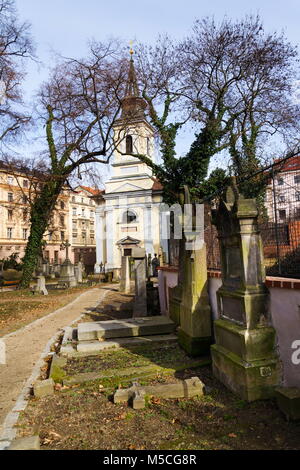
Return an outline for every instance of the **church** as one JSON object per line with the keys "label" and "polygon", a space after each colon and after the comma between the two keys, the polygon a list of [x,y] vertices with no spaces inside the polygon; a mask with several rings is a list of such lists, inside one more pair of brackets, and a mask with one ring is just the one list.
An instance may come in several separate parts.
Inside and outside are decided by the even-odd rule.
{"label": "church", "polygon": [[113,271],[118,278],[120,270],[122,256],[131,256],[133,247],[144,248],[147,256],[162,253],[160,229],[160,205],[162,201],[162,187],[152,174],[152,170],[144,163],[130,154],[137,153],[145,155],[155,161],[155,151],[154,130],[147,120],[145,114],[147,104],[141,96],[138,87],[133,58],[133,50],[131,56],[125,95],[122,101],[120,118],[114,122],[114,134],[115,150],[113,162],[111,166],[111,177],[105,184],[105,189],[95,199],[97,203],[96,214],[96,258],[95,273],[100,273],[104,266],[106,272]]}

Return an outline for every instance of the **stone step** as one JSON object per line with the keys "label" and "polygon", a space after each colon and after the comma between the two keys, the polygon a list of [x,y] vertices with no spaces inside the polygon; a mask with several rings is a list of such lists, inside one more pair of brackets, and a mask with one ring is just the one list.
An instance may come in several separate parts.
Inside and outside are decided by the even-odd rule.
{"label": "stone step", "polygon": [[175,323],[166,316],[155,316],[153,317],[145,317],[132,319],[118,320],[113,320],[98,322],[82,323],[78,325],[78,341],[91,341],[99,339],[105,339],[144,336],[161,335],[175,332]]}
{"label": "stone step", "polygon": [[77,353],[97,353],[105,350],[112,349],[116,349],[121,348],[125,346],[133,346],[146,345],[158,343],[175,343],[178,339],[176,335],[172,334],[166,335],[159,335],[138,337],[120,338],[116,340],[99,341],[83,341],[78,344],[77,349]]}

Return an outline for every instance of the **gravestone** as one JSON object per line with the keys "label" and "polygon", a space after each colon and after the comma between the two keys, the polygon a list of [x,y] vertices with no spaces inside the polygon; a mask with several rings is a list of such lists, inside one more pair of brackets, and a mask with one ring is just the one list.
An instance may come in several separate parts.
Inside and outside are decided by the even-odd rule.
{"label": "gravestone", "polygon": [[[175,309],[175,316],[180,326],[178,333],[179,342],[188,354],[192,356],[198,356],[209,353],[212,342],[212,325],[211,312],[208,295],[206,252],[206,246],[204,242],[204,231],[200,219],[198,228],[195,219],[192,215],[191,220],[186,221],[186,226],[181,244],[180,257],[180,282],[172,298],[172,303],[173,315]],[[188,188],[185,188],[184,204],[191,204]],[[203,207],[198,210],[198,216],[203,215]]]}
{"label": "gravestone", "polygon": [[213,221],[217,228],[220,246],[222,273],[222,285],[217,294],[218,302],[219,319],[214,322],[216,344],[211,347],[214,375],[228,387],[247,401],[267,398],[274,395],[274,389],[279,381],[279,363],[275,350],[275,329],[271,326],[268,312],[269,294],[265,284],[265,274],[262,243],[257,224],[258,213],[256,201],[252,199],[244,199],[238,192],[234,182],[223,196],[217,210],[213,211]]}
{"label": "gravestone", "polygon": [[77,265],[74,268],[75,277],[78,284],[83,282],[83,266],[81,262],[79,261]]}
{"label": "gravestone", "polygon": [[146,280],[146,269],[145,254],[145,250],[140,248],[133,248],[132,252],[132,256],[134,260],[135,280],[135,299],[133,313],[133,318],[143,317],[147,316],[147,303]]}
{"label": "gravestone", "polygon": [[35,291],[37,293],[39,293],[44,295],[48,295],[48,292],[45,283],[45,277],[43,276],[38,276],[37,279],[37,285]]}
{"label": "gravestone", "polygon": [[128,294],[131,292],[130,271],[130,258],[127,256],[123,256],[122,259],[121,273],[120,288],[120,292],[122,292]]}
{"label": "gravestone", "polygon": [[69,259],[66,259],[62,265],[61,264],[59,283],[62,284],[62,283],[68,286],[69,287],[76,287],[77,283],[75,276],[74,267],[74,266]]}

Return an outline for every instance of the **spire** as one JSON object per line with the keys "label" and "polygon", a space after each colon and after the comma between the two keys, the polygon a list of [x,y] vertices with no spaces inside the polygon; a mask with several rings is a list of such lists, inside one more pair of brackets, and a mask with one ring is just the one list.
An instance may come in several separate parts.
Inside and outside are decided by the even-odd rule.
{"label": "spire", "polygon": [[140,95],[133,58],[134,52],[131,44],[130,53],[131,59],[130,57],[129,67],[128,78],[126,87],[125,96],[122,101],[122,112],[121,119],[136,119],[145,118],[144,112],[147,106],[146,102],[144,100]]}

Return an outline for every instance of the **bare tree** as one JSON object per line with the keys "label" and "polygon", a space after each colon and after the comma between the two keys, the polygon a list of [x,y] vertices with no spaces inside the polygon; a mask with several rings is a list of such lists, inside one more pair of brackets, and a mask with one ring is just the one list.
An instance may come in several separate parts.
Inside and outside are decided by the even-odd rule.
{"label": "bare tree", "polygon": [[117,143],[113,136],[113,125],[119,114],[124,87],[126,80],[124,75],[126,70],[120,50],[120,44],[116,41],[110,41],[106,43],[91,43],[89,57],[81,60],[67,59],[59,63],[55,68],[48,82],[43,84],[39,96],[39,118],[45,127],[47,144],[43,157],[48,166],[42,188],[31,208],[31,230],[24,259],[23,279],[20,287],[28,287],[37,259],[44,233],[58,197],[64,185],[71,184],[71,179],[75,171],[80,174],[81,168],[94,163],[109,164],[110,158]]}
{"label": "bare tree", "polygon": [[[161,148],[163,164],[156,165],[144,156],[138,157],[150,165],[163,184],[168,197],[178,200],[180,190],[187,184],[194,195],[203,193],[201,187],[206,176],[211,157],[223,151],[239,150],[248,163],[251,159],[250,154],[255,153],[255,160],[259,157],[257,150],[264,142],[265,135],[271,136],[280,131],[286,133],[297,128],[299,111],[291,102],[289,96],[293,81],[297,78],[295,65],[297,57],[296,49],[289,44],[283,35],[275,33],[267,34],[259,18],[250,16],[238,21],[225,19],[218,25],[211,17],[196,21],[189,37],[179,43],[175,43],[166,38],[160,38],[155,47],[141,48],[138,54],[139,74],[143,87],[143,95],[149,105],[151,123],[156,129],[162,142]],[[193,122],[198,133],[186,157],[176,158],[175,147],[178,129],[182,127],[186,120]]]}
{"label": "bare tree", "polygon": [[21,90],[20,86],[25,74],[25,61],[29,58],[33,58],[34,47],[32,39],[30,35],[30,25],[27,23],[20,23],[17,16],[14,0],[0,0],[0,122],[0,143],[16,138],[25,125],[30,122],[30,116],[24,113]]}

